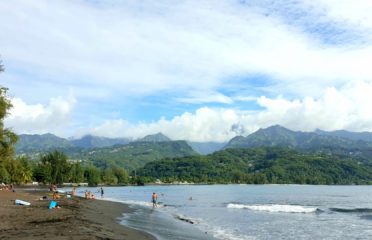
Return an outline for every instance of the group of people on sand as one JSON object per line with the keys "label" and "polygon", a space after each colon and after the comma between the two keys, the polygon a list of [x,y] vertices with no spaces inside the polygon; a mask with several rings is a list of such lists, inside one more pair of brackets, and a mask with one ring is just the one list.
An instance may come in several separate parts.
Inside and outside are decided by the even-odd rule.
{"label": "group of people on sand", "polygon": [[[60,198],[60,194],[58,193],[56,185],[52,184],[50,187],[50,189],[53,193],[53,199],[55,200]],[[157,208],[158,206],[158,196],[154,191],[151,197],[152,200],[151,200],[153,208]],[[93,192],[91,191],[86,190],[82,193],[85,194],[82,196],[86,199],[95,199],[95,196]],[[104,196],[104,190],[102,187],[96,192],[99,193],[100,193],[102,199]],[[76,196],[76,189],[74,186],[71,191],[71,194],[72,196]]]}
{"label": "group of people on sand", "polygon": [[84,193],[85,194],[85,198],[88,199],[95,199],[95,196],[93,192],[89,191],[86,190]]}
{"label": "group of people on sand", "polygon": [[[84,193],[85,194],[85,198],[88,199],[95,199],[95,196],[93,192],[89,191],[86,190]],[[102,187],[98,190],[98,194],[99,192],[101,196],[102,199],[104,195],[104,191]]]}

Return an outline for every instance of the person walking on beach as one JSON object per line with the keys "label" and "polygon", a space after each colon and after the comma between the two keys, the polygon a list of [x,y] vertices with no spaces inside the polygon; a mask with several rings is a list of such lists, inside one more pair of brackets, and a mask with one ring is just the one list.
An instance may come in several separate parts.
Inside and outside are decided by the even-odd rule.
{"label": "person walking on beach", "polygon": [[152,194],[152,198],[153,208],[157,207],[157,194],[155,192]]}
{"label": "person walking on beach", "polygon": [[100,189],[101,197],[102,199],[104,195],[104,191],[102,187]]}

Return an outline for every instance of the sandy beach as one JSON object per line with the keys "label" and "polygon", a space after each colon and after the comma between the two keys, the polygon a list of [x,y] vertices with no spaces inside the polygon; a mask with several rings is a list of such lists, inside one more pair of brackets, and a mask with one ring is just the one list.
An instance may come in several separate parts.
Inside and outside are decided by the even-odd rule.
{"label": "sandy beach", "polygon": [[[33,191],[16,189],[16,192],[6,191],[0,191],[0,239],[52,239],[56,240],[69,239],[75,240],[82,239],[113,239],[154,240],[155,238],[149,234],[120,225],[118,222],[123,213],[128,213],[134,211],[124,204],[112,202],[86,199],[75,197],[74,198],[57,200],[59,206],[62,206],[58,209],[48,209],[50,200],[39,200],[42,196],[47,195],[47,191]],[[30,202],[31,206],[19,206],[14,203],[15,199],[19,199]]]}

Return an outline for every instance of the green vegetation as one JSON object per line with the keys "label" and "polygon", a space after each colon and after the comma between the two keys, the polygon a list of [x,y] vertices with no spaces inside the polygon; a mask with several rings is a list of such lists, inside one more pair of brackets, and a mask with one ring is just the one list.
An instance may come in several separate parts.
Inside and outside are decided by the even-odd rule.
{"label": "green vegetation", "polygon": [[[129,176],[126,170],[118,167],[112,168],[104,168],[100,169],[92,165],[84,167],[83,168],[79,162],[71,162],[63,152],[55,151],[42,155],[39,160],[30,165],[30,161],[24,158],[20,158],[13,162],[17,167],[19,174],[24,173],[28,173],[22,178],[18,177],[13,179],[11,178],[4,179],[3,182],[10,183],[26,183],[32,180],[47,184],[54,183],[54,184],[87,182],[91,186],[95,186],[99,184],[115,185],[120,184],[129,184]],[[0,172],[0,176],[4,175]],[[18,181],[14,179],[21,179]]]}
{"label": "green vegetation", "polygon": [[70,140],[70,143],[74,146],[80,148],[92,148],[105,147],[117,145],[121,145],[126,144],[130,142],[130,139],[124,138],[111,138],[101,137],[89,135],[86,135],[79,139]]}
{"label": "green vegetation", "polygon": [[73,147],[73,146],[67,139],[61,138],[49,133],[45,134],[39,135],[36,135],[38,134],[32,135],[23,134],[19,136],[19,140],[16,144],[15,146],[18,154],[25,154],[39,152],[47,152],[56,149],[64,149]]}
{"label": "green vegetation", "polygon": [[305,132],[293,131],[277,125],[265,129],[261,129],[245,137],[239,136],[232,139],[225,148],[244,148],[267,147],[285,147],[297,150],[306,153],[320,153],[337,156],[341,158],[347,158],[352,157],[367,164],[371,163],[372,155],[372,142],[350,139],[331,134],[327,134],[316,132]]}
{"label": "green vegetation", "polygon": [[166,142],[133,142],[126,145],[118,145],[110,147],[88,149],[72,152],[65,153],[73,159],[79,159],[90,163],[99,168],[109,168],[122,167],[131,171],[143,166],[149,162],[166,158],[170,158],[188,156],[198,154],[184,141],[170,141]]}
{"label": "green vegetation", "polygon": [[[17,141],[17,137],[11,130],[4,127],[4,118],[9,114],[9,110],[13,107],[7,94],[8,89],[4,87],[0,86],[0,182],[21,182],[30,180],[29,169],[28,163],[24,158],[20,158],[16,159],[15,156],[14,145]],[[4,71],[3,66],[0,61],[0,72]]]}
{"label": "green vegetation", "polygon": [[160,179],[165,182],[182,181],[201,183],[242,183],[263,184],[267,183],[278,184],[287,184],[291,183],[302,184],[372,184],[372,167],[360,163],[351,159],[347,159],[343,160],[337,157],[323,154],[306,154],[286,148],[267,148],[237,149],[228,149],[205,156],[194,156],[157,161],[146,164],[145,167],[139,170],[137,174],[152,178],[149,180]]}
{"label": "green vegetation", "polygon": [[[20,135],[20,139],[16,146],[17,154],[26,154],[32,159],[36,161],[46,152],[57,150],[63,152],[71,159],[78,161],[82,161],[82,165],[86,166],[92,164],[99,168],[107,168],[122,167],[132,171],[139,167],[143,166],[148,162],[165,158],[181,157],[198,154],[184,141],[157,141],[164,140],[165,135],[152,135],[145,137],[145,141],[138,141],[125,144],[103,147],[88,148],[88,146],[103,144],[111,144],[125,141],[125,139],[112,139],[89,136],[84,137],[77,142],[77,140],[70,141],[66,139],[58,137],[52,134],[44,134],[42,135]],[[85,147],[76,147],[80,144]]]}
{"label": "green vegetation", "polygon": [[128,184],[129,180],[129,176],[125,169],[117,167],[113,168],[106,168],[98,169],[97,167],[93,166],[82,167],[80,163],[68,161],[67,157],[63,152],[55,151],[50,153],[43,155],[33,169],[33,175],[34,180],[47,184],[50,183],[60,184],[65,183],[76,183],[87,182],[91,186],[95,186],[99,184],[115,185],[120,184]]}

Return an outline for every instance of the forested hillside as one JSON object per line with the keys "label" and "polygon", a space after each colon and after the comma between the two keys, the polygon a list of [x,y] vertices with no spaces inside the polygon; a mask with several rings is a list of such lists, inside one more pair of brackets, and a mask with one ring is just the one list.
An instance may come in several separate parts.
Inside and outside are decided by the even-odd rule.
{"label": "forested hillside", "polygon": [[67,153],[72,159],[79,159],[87,161],[100,168],[104,168],[114,166],[123,167],[129,170],[133,170],[144,165],[149,162],[166,158],[171,158],[195,155],[198,154],[184,141],[169,141],[167,142],[133,142],[126,145],[119,145],[110,147],[90,149]]}
{"label": "forested hillside", "polygon": [[306,154],[286,148],[267,148],[237,149],[228,149],[205,156],[194,156],[172,159],[167,159],[148,163],[137,172],[143,176],[155,179],[160,179],[166,182],[178,181],[224,183],[247,183],[264,184],[269,183],[286,184],[290,183],[303,184],[368,184],[372,183],[372,168],[352,159],[341,159],[337,157],[324,154]]}
{"label": "forested hillside", "polygon": [[274,146],[295,149],[302,152],[311,153],[320,153],[334,155],[343,158],[351,157],[367,163],[372,163],[372,143],[370,142],[359,140],[355,140],[330,134],[319,134],[315,132],[307,132],[293,131],[277,125],[265,129],[261,129],[245,137],[239,136],[232,139],[225,148],[243,148],[266,147]]}

